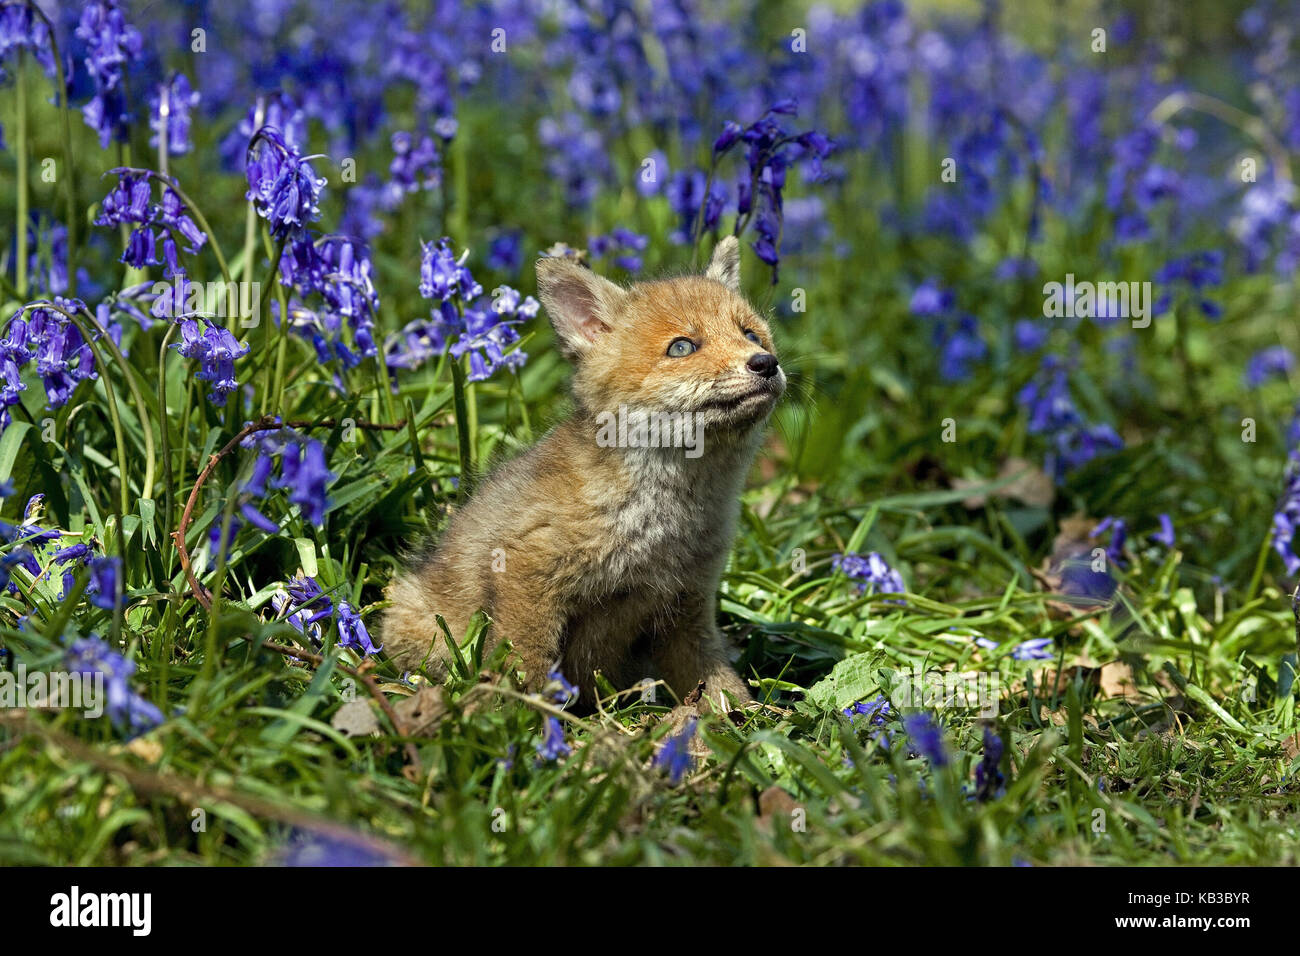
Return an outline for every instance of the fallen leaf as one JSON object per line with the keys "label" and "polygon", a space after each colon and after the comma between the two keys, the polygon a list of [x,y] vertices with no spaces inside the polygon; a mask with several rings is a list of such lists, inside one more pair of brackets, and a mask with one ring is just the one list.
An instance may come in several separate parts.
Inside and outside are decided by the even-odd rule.
{"label": "fallen leaf", "polygon": [[415,694],[406,698],[394,705],[394,711],[398,719],[398,731],[404,736],[425,736],[431,734],[447,712],[447,708],[442,687],[423,684]]}
{"label": "fallen leaf", "polygon": [[330,725],[349,737],[368,736],[379,732],[380,726],[373,709],[368,699],[356,699],[342,705],[335,713]]}
{"label": "fallen leaf", "polygon": [[[1013,457],[1003,462],[995,480],[999,481],[1017,476],[1007,484],[987,494],[975,494],[963,500],[963,506],[972,510],[982,508],[991,497],[1016,500],[1031,507],[1051,507],[1055,497],[1055,486],[1051,478],[1041,469],[1026,459]],[[988,482],[984,480],[953,478],[951,484],[957,490],[982,486]]]}

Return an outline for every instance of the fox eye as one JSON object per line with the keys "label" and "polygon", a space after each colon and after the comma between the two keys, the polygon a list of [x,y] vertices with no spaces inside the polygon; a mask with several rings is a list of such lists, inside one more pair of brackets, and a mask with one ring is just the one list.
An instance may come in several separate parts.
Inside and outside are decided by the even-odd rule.
{"label": "fox eye", "polygon": [[689,339],[684,337],[680,337],[673,340],[668,347],[666,354],[670,357],[684,357],[696,351],[696,345]]}
{"label": "fox eye", "polygon": [[743,332],[747,339],[756,344],[762,346],[762,342],[758,334],[752,330],[748,329],[744,329]]}

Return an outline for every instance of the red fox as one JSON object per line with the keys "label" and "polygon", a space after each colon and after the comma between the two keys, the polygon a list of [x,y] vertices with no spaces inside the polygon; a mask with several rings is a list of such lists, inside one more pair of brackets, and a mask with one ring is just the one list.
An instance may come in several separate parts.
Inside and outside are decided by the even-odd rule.
{"label": "red fox", "polygon": [[548,313],[561,351],[573,365],[574,413],[538,443],[487,479],[453,518],[436,550],[391,581],[383,624],[384,645],[394,663],[440,676],[448,649],[434,616],[441,614],[455,638],[461,637],[479,608],[490,616],[489,646],[508,638],[530,688],[540,689],[554,667],[579,687],[585,705],[594,703],[596,672],[619,689],[629,688],[648,675],[663,680],[679,699],[703,683],[710,702],[727,693],[740,705],[752,700],[745,681],[733,670],[716,618],[717,587],[733,540],[741,489],[770,413],[787,385],[767,325],[740,293],[738,242],[729,236],[718,244],[705,274],[619,286],[571,260],[550,257],[537,262],[539,296]]}

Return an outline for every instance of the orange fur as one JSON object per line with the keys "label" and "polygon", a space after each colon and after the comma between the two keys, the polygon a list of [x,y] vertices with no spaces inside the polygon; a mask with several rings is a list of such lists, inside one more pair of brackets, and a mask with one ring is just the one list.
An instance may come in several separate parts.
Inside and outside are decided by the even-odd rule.
{"label": "orange fur", "polygon": [[[510,640],[529,685],[537,688],[556,664],[591,703],[596,671],[622,689],[647,676],[660,677],[681,698],[703,679],[713,700],[721,690],[742,701],[750,699],[746,684],[733,670],[715,620],[717,587],[734,535],[739,493],[771,409],[785,387],[784,373],[771,360],[765,374],[747,367],[757,354],[773,351],[770,330],[738,292],[738,248],[733,238],[721,242],[706,275],[643,283],[625,290],[571,262],[545,259],[538,263],[539,290],[565,354],[574,362],[574,415],[484,483],[454,518],[433,556],[393,579],[383,625],[385,648],[398,665],[441,674],[446,647],[433,619],[438,612],[458,638],[481,607],[492,619],[489,641]],[[653,413],[691,412],[702,429],[702,454],[691,458],[682,447],[605,447],[598,441],[603,413],[617,414],[620,405]],[[678,337],[690,338],[698,349],[682,358],[666,354]]]}

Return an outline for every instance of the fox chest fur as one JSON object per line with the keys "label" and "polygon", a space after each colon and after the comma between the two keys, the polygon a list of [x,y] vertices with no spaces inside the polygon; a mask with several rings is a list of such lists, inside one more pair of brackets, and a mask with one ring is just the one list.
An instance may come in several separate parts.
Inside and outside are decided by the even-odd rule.
{"label": "fox chest fur", "polygon": [[[784,386],[766,326],[737,293],[735,240],[723,242],[706,277],[659,282],[624,290],[569,262],[539,263],[539,289],[565,354],[575,363],[576,412],[538,444],[494,473],[456,514],[435,551],[392,582],[384,625],[385,649],[402,666],[440,673],[445,641],[432,622],[441,614],[454,636],[462,634],[476,610],[491,616],[490,640],[509,639],[527,683],[536,688],[556,666],[592,701],[597,673],[621,689],[649,676],[660,678],[680,697],[700,682],[747,700],[746,685],[732,669],[716,621],[716,590],[735,532],[740,492],[768,414]],[[641,415],[678,416],[690,426],[690,446],[609,439],[608,416],[631,409]]]}

